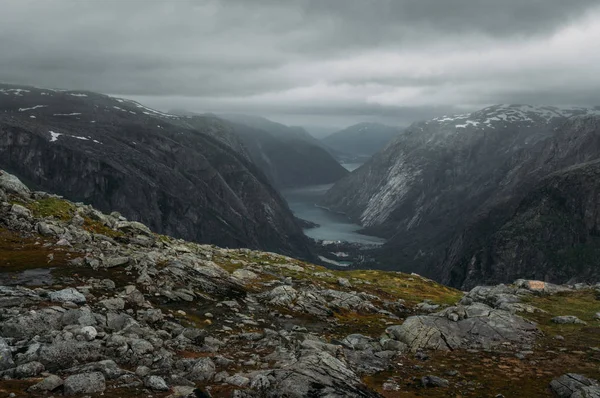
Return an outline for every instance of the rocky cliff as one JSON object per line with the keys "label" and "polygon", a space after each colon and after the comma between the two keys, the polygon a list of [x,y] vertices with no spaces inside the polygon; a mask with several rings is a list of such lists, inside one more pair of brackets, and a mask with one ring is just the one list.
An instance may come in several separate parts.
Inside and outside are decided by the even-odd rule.
{"label": "rocky cliff", "polygon": [[87,92],[72,92],[3,85],[0,89],[0,166],[18,175],[36,188],[58,193],[74,200],[92,204],[105,211],[118,211],[129,218],[146,223],[152,230],[205,243],[217,243],[224,246],[258,248],[306,257],[311,255],[309,244],[284,201],[254,164],[231,129],[216,118],[180,117],[155,111],[135,102]]}
{"label": "rocky cliff", "polygon": [[[461,287],[460,277],[449,276],[456,260],[478,244],[485,244],[482,233],[492,231],[508,217],[532,186],[546,176],[563,168],[598,158],[598,110],[590,109],[499,105],[466,115],[447,116],[415,124],[405,131],[383,151],[362,167],[335,185],[327,195],[323,205],[344,212],[363,225],[368,232],[390,238],[379,257],[384,267],[419,272]],[[554,282],[565,282],[571,278],[565,278],[551,273],[547,276]],[[502,269],[503,265],[490,263],[485,267]],[[469,284],[484,282],[486,278],[472,279]],[[504,282],[516,274],[506,271]],[[477,232],[465,237],[473,227]]]}
{"label": "rocky cliff", "polygon": [[147,226],[42,192],[32,192],[14,176],[0,172],[0,390],[8,396],[87,396],[100,394],[118,397],[326,397],[467,396],[546,396],[577,397],[598,395],[598,313],[600,285],[558,286],[537,281],[520,280],[511,285],[477,287],[465,294],[417,275],[377,271],[333,271],[282,255],[244,249],[227,249],[183,241],[151,232]]}

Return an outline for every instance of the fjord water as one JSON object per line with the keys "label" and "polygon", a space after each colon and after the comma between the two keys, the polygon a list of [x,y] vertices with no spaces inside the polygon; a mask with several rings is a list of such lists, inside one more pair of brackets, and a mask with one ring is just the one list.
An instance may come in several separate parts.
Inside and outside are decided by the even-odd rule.
{"label": "fjord water", "polygon": [[361,227],[360,225],[353,223],[344,215],[332,212],[324,208],[316,206],[319,200],[333,184],[328,184],[283,190],[282,194],[287,201],[290,208],[296,217],[319,224],[319,227],[312,228],[304,230],[305,234],[311,238],[318,240],[335,241],[343,241],[355,243],[370,244],[381,244],[385,241],[380,238],[361,234],[357,232]]}

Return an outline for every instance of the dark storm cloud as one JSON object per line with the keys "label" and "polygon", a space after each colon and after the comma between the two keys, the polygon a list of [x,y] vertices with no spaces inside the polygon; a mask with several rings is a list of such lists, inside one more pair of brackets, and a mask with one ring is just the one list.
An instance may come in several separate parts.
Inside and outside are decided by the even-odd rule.
{"label": "dark storm cloud", "polygon": [[394,120],[397,124],[447,111],[470,109],[497,102],[585,104],[599,103],[600,79],[595,71],[600,63],[600,11],[597,0],[296,0],[232,0],[210,1],[172,0],[2,0],[0,18],[0,81],[66,88],[86,89],[142,99],[161,108],[183,107],[197,111],[247,111],[297,121],[303,115],[341,125],[358,118]]}

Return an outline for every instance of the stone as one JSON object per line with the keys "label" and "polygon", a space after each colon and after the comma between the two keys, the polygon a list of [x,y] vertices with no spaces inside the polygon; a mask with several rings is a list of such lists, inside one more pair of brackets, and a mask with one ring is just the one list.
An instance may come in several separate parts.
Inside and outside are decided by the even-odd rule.
{"label": "stone", "polygon": [[234,375],[226,378],[225,381],[228,384],[239,387],[245,387],[249,385],[250,383],[250,379],[244,376],[239,374]]}
{"label": "stone", "polygon": [[73,375],[66,378],[64,382],[64,392],[65,396],[69,396],[83,394],[89,394],[102,393],[106,389],[105,378],[103,374],[99,372],[93,372],[91,373],[85,373]]}
{"label": "stone", "polygon": [[50,300],[53,302],[72,302],[78,304],[82,304],[86,303],[86,299],[84,295],[74,288],[67,288],[62,290],[56,291],[49,293]]}
{"label": "stone", "polygon": [[[587,387],[593,387],[598,388],[598,383],[596,380],[590,379],[582,375],[573,373],[567,373],[551,381],[550,386],[551,390],[560,398],[566,398],[573,397],[575,393]],[[579,395],[582,397],[586,397],[586,395]],[[588,395],[591,397],[594,395]]]}
{"label": "stone", "polygon": [[91,341],[95,339],[98,334],[97,329],[92,326],[85,326],[83,327],[82,327],[79,333],[81,335],[85,338],[86,341]]}
{"label": "stone", "polygon": [[162,377],[151,375],[153,376],[149,376],[144,379],[144,386],[151,389],[151,390],[158,391],[168,391],[169,387],[166,382]]}
{"label": "stone", "polygon": [[552,322],[554,323],[561,324],[584,324],[582,325],[588,324],[575,316],[568,315],[566,316],[559,316],[552,318]]}
{"label": "stone", "polygon": [[432,375],[428,375],[421,378],[421,384],[425,387],[448,387],[449,385],[449,381],[440,377]]}
{"label": "stone", "polygon": [[99,304],[109,310],[123,310],[125,307],[125,301],[121,298],[111,298],[109,299],[105,299],[100,301]]}
{"label": "stone", "polygon": [[352,288],[352,285],[347,278],[343,278],[339,277],[337,281],[338,285],[339,285],[346,288]]}
{"label": "stone", "polygon": [[143,378],[147,376],[151,373],[151,369],[149,367],[145,366],[138,366],[135,371],[136,376]]}
{"label": "stone", "polygon": [[38,383],[33,385],[27,389],[28,392],[40,392],[51,391],[55,390],[63,385],[63,380],[58,376],[54,375],[50,375]]}
{"label": "stone", "polygon": [[29,188],[24,184],[15,176],[8,173],[4,171],[0,170],[0,188],[4,191],[8,193],[13,193],[19,195],[23,197],[28,197],[30,193]]}
{"label": "stone", "polygon": [[[408,345],[410,350],[414,352],[420,349],[452,350],[460,348],[467,349],[489,349],[503,344],[507,342],[514,344],[531,344],[539,332],[535,324],[509,312],[492,308],[482,303],[477,303],[467,306],[451,307],[437,314],[408,317],[402,325],[388,327],[387,332],[391,337]],[[448,313],[458,313],[460,320],[454,321],[447,318]]]}
{"label": "stone", "polygon": [[102,263],[104,267],[109,268],[126,265],[129,263],[130,259],[129,257],[120,256],[118,257],[109,257],[104,259]]}
{"label": "stone", "polygon": [[18,217],[28,218],[32,218],[32,214],[30,210],[23,206],[18,204],[13,204],[11,208],[10,212]]}
{"label": "stone", "polygon": [[196,381],[207,381],[211,379],[215,375],[216,371],[215,365],[213,361],[209,358],[205,357],[206,358],[200,358],[196,360],[192,368],[187,377],[191,380]]}
{"label": "stone", "polygon": [[250,280],[255,279],[259,276],[257,274],[249,270],[243,269],[236,269],[232,274],[233,277],[242,280]]}
{"label": "stone", "polygon": [[120,231],[134,235],[145,235],[151,237],[152,233],[148,227],[141,223],[133,221],[119,221],[116,226],[116,229]]}
{"label": "stone", "polygon": [[9,346],[4,339],[5,338],[0,337],[0,370],[4,370],[16,367],[14,363],[11,350]]}
{"label": "stone", "polygon": [[24,378],[35,377],[41,373],[46,369],[42,363],[36,361],[32,361],[18,366],[15,370],[15,378]]}

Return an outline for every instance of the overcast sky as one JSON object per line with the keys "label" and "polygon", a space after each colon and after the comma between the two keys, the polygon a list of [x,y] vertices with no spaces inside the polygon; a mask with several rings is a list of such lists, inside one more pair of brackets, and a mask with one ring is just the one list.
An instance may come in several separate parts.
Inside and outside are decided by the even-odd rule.
{"label": "overcast sky", "polygon": [[160,109],[181,108],[198,112],[239,112],[260,114],[285,123],[312,126],[340,127],[369,119],[399,125],[436,115],[470,110],[497,103],[600,105],[600,0],[168,0],[0,0],[0,81],[70,89],[84,89],[133,98]]}

